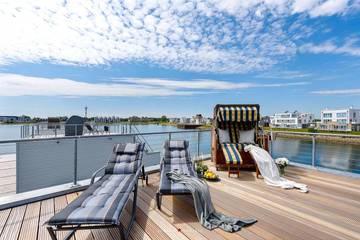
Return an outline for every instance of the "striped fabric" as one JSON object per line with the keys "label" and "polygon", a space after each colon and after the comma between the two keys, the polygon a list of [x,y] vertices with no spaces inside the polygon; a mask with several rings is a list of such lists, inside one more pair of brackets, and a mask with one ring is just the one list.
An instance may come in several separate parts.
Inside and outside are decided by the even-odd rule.
{"label": "striped fabric", "polygon": [[173,163],[174,164],[163,164],[161,168],[161,178],[159,192],[163,194],[175,194],[190,193],[190,192],[184,185],[184,184],[172,182],[165,174],[171,171],[178,171],[187,175],[194,176],[196,176],[196,173],[194,169],[192,164],[188,163],[177,164]]}
{"label": "striped fabric", "polygon": [[224,155],[225,156],[226,164],[242,164],[242,159],[239,151],[239,147],[243,148],[242,144],[237,144],[227,143],[223,143],[225,144],[221,144]]}
{"label": "striped fabric", "polygon": [[114,152],[118,154],[131,154],[135,155],[137,152],[140,144],[138,143],[119,143],[114,146]]}
{"label": "striped fabric", "polygon": [[196,176],[196,173],[193,168],[188,150],[189,145],[188,141],[179,141],[167,140],[164,144],[163,156],[161,164],[161,174],[160,187],[159,192],[163,194],[173,194],[190,193],[183,184],[171,182],[165,174],[171,171],[179,171],[185,174],[191,175],[192,176]]}
{"label": "striped fabric", "polygon": [[112,155],[105,169],[105,174],[125,174],[136,173],[140,163],[141,166],[141,161],[139,162],[137,161],[142,159],[143,152],[144,148],[144,144],[135,143],[123,143],[121,144],[117,144],[115,148],[116,150]]}
{"label": "striped fabric", "polygon": [[121,144],[114,147],[115,150],[105,169],[105,174],[98,181],[93,184],[86,190],[75,200],[69,204],[66,208],[53,216],[47,223],[54,226],[62,225],[91,224],[119,224],[121,212],[124,207],[138,180],[139,175],[141,171],[144,144],[137,144],[135,149],[133,143],[128,143],[132,145]]}
{"label": "striped fabric", "polygon": [[164,142],[163,151],[163,159],[164,163],[177,163],[184,162],[184,161],[189,163],[191,160],[188,152],[188,148],[189,144],[188,141],[181,141],[167,140]]}
{"label": "striped fabric", "polygon": [[244,106],[242,107],[219,107],[218,111],[217,112],[217,118],[219,122],[255,122],[259,120],[259,112],[257,107],[253,106]]}

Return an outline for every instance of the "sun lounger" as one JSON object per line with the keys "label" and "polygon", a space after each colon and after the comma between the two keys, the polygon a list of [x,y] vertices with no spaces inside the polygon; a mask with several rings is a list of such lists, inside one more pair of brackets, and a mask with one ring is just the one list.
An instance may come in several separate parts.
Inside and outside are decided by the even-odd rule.
{"label": "sun lounger", "polygon": [[[120,235],[123,240],[128,238],[130,231],[135,219],[135,215],[137,194],[137,187],[138,179],[143,168],[142,158],[144,147],[144,143],[124,143],[115,145],[112,155],[106,166],[98,170],[93,174],[89,188],[82,193],[77,199],[72,202],[64,209],[51,218],[47,223],[47,228],[52,239],[56,239],[55,231],[66,231],[71,230],[65,239],[70,239],[76,230],[86,229],[109,228],[118,228]],[[133,192],[133,204],[130,223],[126,229],[120,222],[120,218],[122,211],[129,199],[131,192]],[[102,170],[106,170],[104,174],[98,181],[94,182],[95,178]]]}
{"label": "sun lounger", "polygon": [[175,183],[168,179],[166,173],[173,171],[179,171],[187,175],[196,176],[196,173],[189,154],[188,149],[189,144],[188,141],[172,141],[167,140],[164,144],[163,156],[160,164],[160,168],[161,176],[159,189],[156,195],[157,205],[158,209],[161,209],[161,203],[162,195],[181,195],[192,194],[183,184],[179,183]]}

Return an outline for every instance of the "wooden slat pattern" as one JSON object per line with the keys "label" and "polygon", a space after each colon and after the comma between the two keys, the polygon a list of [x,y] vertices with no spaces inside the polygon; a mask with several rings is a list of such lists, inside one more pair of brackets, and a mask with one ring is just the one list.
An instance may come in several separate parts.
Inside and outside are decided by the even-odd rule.
{"label": "wooden slat pattern", "polygon": [[5,226],[1,234],[0,239],[3,240],[17,239],[20,231],[26,208],[26,206],[21,206],[11,210],[11,212],[8,218]]}
{"label": "wooden slat pattern", "polygon": [[22,224],[22,226],[19,237],[19,240],[35,240],[37,239],[38,229],[40,210],[40,202],[36,202],[34,203],[28,204],[26,210],[24,218]]}
{"label": "wooden slat pattern", "polygon": [[[139,185],[138,200],[138,206],[135,223],[129,238],[133,240],[168,240],[172,239],[189,240],[232,240],[253,239],[257,240],[272,239],[301,239],[305,240],[360,239],[360,180],[296,167],[289,167],[285,173],[288,179],[308,184],[310,188],[310,193],[306,194],[293,190],[286,190],[267,186],[262,179],[256,179],[253,172],[241,172],[240,178],[228,178],[226,172],[217,172],[223,181],[217,182],[209,182],[213,202],[217,210],[223,213],[244,218],[252,217],[258,219],[257,223],[236,233],[227,233],[219,229],[209,231],[202,227],[198,221],[194,209],[192,196],[163,196],[162,212],[156,208],[155,195],[158,188],[159,174],[150,175],[149,186]],[[12,240],[23,239],[49,239],[49,235],[42,224],[50,217],[78,197],[79,193],[73,193],[68,195],[29,204],[11,209],[0,211],[0,239]],[[72,240],[105,240],[119,239],[118,229],[93,230],[77,231]],[[132,204],[132,197],[124,210],[121,221],[125,225],[129,223]],[[64,237],[66,233],[58,233],[59,238]],[[209,163],[211,169],[215,168]]]}

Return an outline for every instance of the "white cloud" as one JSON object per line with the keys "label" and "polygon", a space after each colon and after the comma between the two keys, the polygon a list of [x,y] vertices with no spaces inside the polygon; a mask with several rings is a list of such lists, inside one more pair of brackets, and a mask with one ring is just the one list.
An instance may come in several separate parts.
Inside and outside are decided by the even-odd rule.
{"label": "white cloud", "polygon": [[77,81],[69,79],[53,78],[34,77],[15,74],[0,73],[0,96],[59,96],[68,97],[95,96],[126,97],[161,96],[183,96],[199,94],[210,93],[214,91],[231,90],[238,90],[251,88],[272,87],[282,87],[295,86],[307,84],[307,82],[273,83],[269,84],[262,84],[246,82],[242,83],[236,83],[232,82],[207,79],[181,80],[146,78],[121,78],[105,83],[93,83]]}
{"label": "white cloud", "polygon": [[343,13],[347,8],[349,0],[328,0],[326,1],[310,11],[310,15],[314,17],[323,16],[329,16],[340,13]]}
{"label": "white cloud", "polygon": [[183,80],[160,79],[150,78],[142,79],[144,78],[119,78],[114,81],[130,83],[143,84],[153,86],[165,87],[171,89],[190,89],[197,90],[201,89],[214,90],[236,90],[252,88],[269,87],[279,87],[294,86],[305,85],[309,82],[302,82],[280,83],[262,84],[258,83],[246,82],[239,83],[235,82],[224,81],[208,79],[203,79]]}
{"label": "white cloud", "polygon": [[360,88],[356,89],[356,88],[354,89],[344,89],[326,90],[313,91],[310,93],[321,95],[360,95]]}
{"label": "white cloud", "polygon": [[307,43],[307,44],[302,45],[299,49],[300,52],[308,53],[321,54],[319,53],[334,54],[343,54],[353,56],[360,56],[360,47],[355,44],[359,41],[356,39],[349,39],[342,45],[337,45],[332,41],[327,41],[320,44]]}
{"label": "white cloud", "polygon": [[319,4],[320,0],[295,0],[292,7],[294,13],[299,13],[306,12],[312,9]]}
{"label": "white cloud", "polygon": [[145,62],[179,70],[233,73],[240,73],[265,69],[276,64],[287,60],[296,54],[296,41],[303,36],[309,36],[309,31],[301,25],[290,28],[285,20],[295,12],[319,16],[323,15],[342,14],[355,6],[355,1],[337,0],[343,4],[337,4],[330,0],[312,4],[307,0],[307,5],[301,5],[297,0],[248,0],[244,1],[224,0],[172,0],[157,0],[137,1],[133,0],[117,1],[107,1],[99,0],[79,1],[73,0],[67,1],[57,0],[47,1],[17,0],[0,1],[0,64],[10,64],[14,62],[34,62],[49,61],[53,63],[89,65],[96,64],[110,64],[114,62]]}

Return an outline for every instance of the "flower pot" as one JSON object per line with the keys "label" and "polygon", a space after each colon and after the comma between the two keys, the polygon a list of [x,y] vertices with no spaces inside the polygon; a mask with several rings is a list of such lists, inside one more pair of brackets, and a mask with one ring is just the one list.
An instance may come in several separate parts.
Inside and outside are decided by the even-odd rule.
{"label": "flower pot", "polygon": [[285,173],[285,166],[279,165],[276,166],[278,167],[280,176],[283,176]]}

